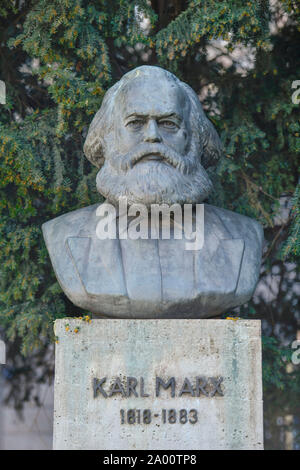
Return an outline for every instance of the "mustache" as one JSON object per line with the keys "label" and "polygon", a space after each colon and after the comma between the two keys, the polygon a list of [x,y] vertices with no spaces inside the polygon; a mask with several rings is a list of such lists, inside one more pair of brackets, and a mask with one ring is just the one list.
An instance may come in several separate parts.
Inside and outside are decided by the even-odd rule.
{"label": "mustache", "polygon": [[160,143],[143,143],[133,150],[124,155],[120,156],[121,155],[115,156],[112,160],[112,165],[119,171],[127,172],[130,169],[144,158],[148,156],[157,156],[161,161],[167,163],[184,174],[191,173],[195,167],[195,165],[188,156],[184,157],[175,150]]}
{"label": "mustache", "polygon": [[167,165],[155,163],[155,165],[151,165],[145,169],[145,167],[137,165],[136,169],[129,173],[117,172],[112,165],[112,161],[107,160],[99,171],[96,179],[97,189],[106,199],[114,204],[118,204],[120,197],[126,197],[130,205],[136,203],[141,203],[149,207],[153,204],[181,204],[190,203],[194,204],[204,201],[212,190],[212,184],[208,175],[203,167],[200,163],[196,166],[196,170],[189,174],[185,175]]}

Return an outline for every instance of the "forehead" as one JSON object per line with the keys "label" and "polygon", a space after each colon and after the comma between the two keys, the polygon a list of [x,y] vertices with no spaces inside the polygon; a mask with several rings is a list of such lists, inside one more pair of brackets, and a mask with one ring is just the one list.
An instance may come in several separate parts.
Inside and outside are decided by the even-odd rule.
{"label": "forehead", "polygon": [[175,113],[183,118],[186,110],[188,107],[188,101],[186,95],[177,84],[161,78],[157,80],[143,79],[134,79],[123,87],[117,99],[117,104],[122,117],[124,118],[132,114],[145,115],[152,115],[156,116]]}

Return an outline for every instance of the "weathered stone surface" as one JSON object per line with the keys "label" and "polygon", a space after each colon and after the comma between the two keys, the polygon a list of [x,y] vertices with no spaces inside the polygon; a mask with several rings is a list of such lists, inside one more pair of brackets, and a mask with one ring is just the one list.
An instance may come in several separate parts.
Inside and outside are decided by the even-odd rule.
{"label": "weathered stone surface", "polygon": [[[261,264],[263,233],[259,223],[243,215],[205,204],[204,219],[204,245],[200,250],[186,251],[186,239],[177,239],[171,234],[169,239],[121,239],[118,233],[114,239],[99,239],[96,229],[101,217],[97,216],[97,205],[83,208],[48,221],[43,226],[44,237],[58,281],[71,302],[98,315],[116,318],[203,318],[215,316],[249,300],[256,286]],[[126,198],[129,205],[142,204],[147,212],[153,204],[179,205],[203,203],[213,188],[206,169],[217,162],[221,154],[221,143],[212,123],[207,119],[195,92],[172,74],[158,67],[142,66],[128,73],[107,92],[100,108],[92,121],[84,147],[87,158],[98,167],[97,190],[115,207],[122,198]],[[197,228],[197,234],[202,233],[203,223],[201,229]]]}
{"label": "weathered stone surface", "polygon": [[[58,341],[56,352],[54,440],[54,449],[145,449],[149,450],[166,449],[182,450],[186,449],[263,449],[261,350],[260,321],[202,320],[94,320],[90,323],[73,319],[56,320],[55,329]],[[172,386],[165,390],[160,386],[158,397],[155,388],[156,376],[166,382],[173,377],[175,381],[175,397],[171,396]],[[127,414],[128,410],[135,410],[135,421],[140,416],[141,423],[129,424],[133,412]],[[151,423],[144,423],[144,410],[151,410]],[[168,423],[170,417],[169,410],[176,410],[176,422]],[[195,421],[195,414],[195,409],[199,420],[193,424],[185,419]],[[125,423],[121,424],[122,410]],[[164,423],[164,413],[166,409],[166,423]],[[79,326],[78,333],[73,332]]]}
{"label": "weathered stone surface", "polygon": [[90,206],[54,219],[43,225],[45,239],[56,275],[64,292],[74,304],[99,315],[120,318],[205,318],[214,316],[248,301],[252,295],[258,279],[260,269],[263,235],[260,225],[255,221],[247,217],[209,205],[204,205],[205,228],[204,233],[204,245],[201,250],[189,251],[185,249],[185,239],[179,240],[170,239],[100,240],[96,237],[96,227],[98,220],[96,213],[98,205]]}

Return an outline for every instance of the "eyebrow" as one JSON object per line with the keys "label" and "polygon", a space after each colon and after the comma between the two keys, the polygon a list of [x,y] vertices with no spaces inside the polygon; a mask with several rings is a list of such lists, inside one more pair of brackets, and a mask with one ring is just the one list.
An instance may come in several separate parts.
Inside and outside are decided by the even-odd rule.
{"label": "eyebrow", "polygon": [[177,113],[173,112],[169,113],[165,113],[157,115],[154,114],[142,113],[135,112],[125,117],[125,120],[132,118],[130,117],[135,117],[146,118],[150,116],[156,118],[161,119],[174,117],[175,118],[181,122],[182,120],[182,119]]}

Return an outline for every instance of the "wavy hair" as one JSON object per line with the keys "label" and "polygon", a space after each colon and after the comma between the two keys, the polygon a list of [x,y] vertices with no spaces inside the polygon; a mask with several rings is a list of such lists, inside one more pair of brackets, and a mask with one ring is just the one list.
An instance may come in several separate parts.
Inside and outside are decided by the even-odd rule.
{"label": "wavy hair", "polygon": [[201,160],[201,163],[205,169],[216,165],[222,153],[222,149],[221,142],[218,135],[211,122],[206,117],[198,97],[191,87],[178,79],[175,75],[162,68],[154,66],[141,66],[127,73],[113,86],[106,92],[100,108],[92,120],[84,145],[84,152],[86,156],[96,167],[101,168],[105,159],[104,138],[112,132],[114,124],[114,112],[116,99],[128,82],[137,78],[148,77],[158,80],[165,79],[174,83],[182,89],[190,105],[189,125],[191,130],[191,141],[190,145]]}

